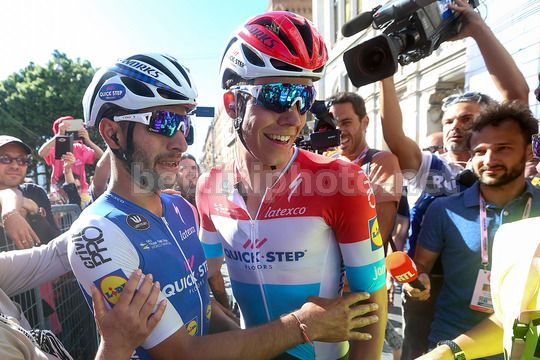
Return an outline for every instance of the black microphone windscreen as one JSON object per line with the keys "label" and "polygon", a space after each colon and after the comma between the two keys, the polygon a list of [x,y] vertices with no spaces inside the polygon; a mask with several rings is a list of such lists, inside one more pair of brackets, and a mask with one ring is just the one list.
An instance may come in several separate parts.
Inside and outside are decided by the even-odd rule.
{"label": "black microphone windscreen", "polygon": [[373,12],[369,11],[370,12],[365,12],[344,24],[341,29],[342,35],[348,37],[353,35],[367,28],[371,25],[373,17]]}

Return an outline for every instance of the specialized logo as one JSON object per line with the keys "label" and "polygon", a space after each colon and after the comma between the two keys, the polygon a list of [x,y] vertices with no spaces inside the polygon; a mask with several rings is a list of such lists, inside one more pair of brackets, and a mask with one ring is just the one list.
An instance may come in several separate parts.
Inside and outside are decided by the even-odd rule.
{"label": "specialized logo", "polygon": [[186,328],[190,336],[195,336],[198,330],[198,328],[197,317],[196,317],[190,321],[186,324]]}
{"label": "specialized logo", "polygon": [[248,31],[256,38],[267,47],[269,48],[273,48],[276,42],[274,39],[273,39],[263,31],[254,27],[250,26],[248,26]]}
{"label": "specialized logo", "polygon": [[101,292],[107,301],[111,305],[115,305],[118,301],[124,288],[127,281],[127,277],[121,269],[119,269],[102,277],[94,282],[96,286]]}
{"label": "specialized logo", "polygon": [[79,256],[85,267],[92,269],[112,260],[107,255],[107,248],[103,245],[104,239],[102,230],[94,226],[89,226],[84,228],[80,232],[72,235],[72,239],[75,246],[75,254]]}
{"label": "specialized logo", "polygon": [[165,239],[159,239],[157,240],[149,239],[139,243],[139,246],[144,250],[152,250],[160,248],[164,246],[172,245],[169,240]]}
{"label": "specialized logo", "polygon": [[368,220],[368,224],[370,233],[371,245],[372,251],[375,251],[381,248],[383,244],[383,240],[381,235],[377,217],[376,216]]}
{"label": "specialized logo", "polygon": [[139,214],[129,214],[126,218],[126,223],[132,228],[136,230],[142,231],[146,230],[150,228],[150,224],[149,222],[143,215]]}
{"label": "specialized logo", "polygon": [[182,222],[184,225],[185,223],[185,222],[182,216],[181,212],[178,207],[174,204],[173,203],[173,208],[175,212]]}
{"label": "specialized logo", "polygon": [[114,83],[113,84],[109,84],[102,86],[99,92],[99,98],[106,101],[113,101],[118,100],[124,97],[126,93],[126,89],[122,84]]}
{"label": "specialized logo", "polygon": [[159,78],[161,74],[161,72],[154,68],[138,61],[136,60],[130,59],[132,60],[121,60],[120,62],[125,65],[129,66],[130,68],[138,70],[146,74],[155,78]]}
{"label": "specialized logo", "polygon": [[297,174],[299,175],[293,180],[289,186],[289,190],[290,190],[287,200],[288,199],[289,204],[292,196],[295,191],[300,185],[302,182],[301,174]]}
{"label": "specialized logo", "polygon": [[290,216],[299,216],[304,215],[307,211],[307,207],[303,206],[302,207],[284,208],[278,208],[274,209],[270,206],[269,208],[264,215],[264,218],[268,219],[269,218],[283,217]]}

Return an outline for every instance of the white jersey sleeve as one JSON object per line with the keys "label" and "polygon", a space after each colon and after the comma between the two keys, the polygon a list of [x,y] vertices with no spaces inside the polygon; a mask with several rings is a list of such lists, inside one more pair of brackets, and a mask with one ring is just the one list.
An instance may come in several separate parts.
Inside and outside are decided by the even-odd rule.
{"label": "white jersey sleeve", "polygon": [[[74,273],[83,290],[89,302],[91,301],[91,293],[90,288],[93,284],[103,295],[108,304],[111,308],[118,300],[125,284],[131,273],[142,266],[138,252],[120,228],[106,218],[89,214],[76,221],[70,229],[70,238],[67,249],[70,263]],[[183,324],[182,320],[173,306],[169,303],[160,322],[141,346],[146,349],[156,346],[181,328]],[[161,293],[157,302],[167,298]]]}

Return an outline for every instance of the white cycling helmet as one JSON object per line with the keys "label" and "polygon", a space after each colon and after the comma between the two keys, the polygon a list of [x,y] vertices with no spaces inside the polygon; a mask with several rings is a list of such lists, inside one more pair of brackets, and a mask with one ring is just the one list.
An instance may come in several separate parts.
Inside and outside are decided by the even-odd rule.
{"label": "white cycling helmet", "polygon": [[105,113],[110,109],[137,110],[156,106],[175,105],[186,105],[190,107],[196,107],[197,90],[188,69],[182,65],[174,58],[168,55],[151,53],[133,55],[127,58],[118,60],[113,66],[100,69],[94,76],[83,97],[83,110],[86,127],[96,127]]}

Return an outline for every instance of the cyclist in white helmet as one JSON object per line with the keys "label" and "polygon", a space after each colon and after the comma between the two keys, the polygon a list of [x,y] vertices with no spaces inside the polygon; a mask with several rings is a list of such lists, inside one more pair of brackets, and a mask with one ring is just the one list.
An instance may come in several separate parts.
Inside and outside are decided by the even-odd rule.
{"label": "cyclist in white helmet", "polygon": [[[302,343],[306,325],[313,339],[332,341],[347,339],[362,339],[365,335],[357,330],[371,323],[373,319],[360,317],[373,309],[370,305],[350,306],[368,296],[362,293],[343,299],[333,300],[315,299],[294,310],[294,315],[285,315],[264,327],[209,336],[201,336],[214,332],[237,329],[236,324],[212,304],[207,287],[207,263],[198,236],[198,217],[195,209],[183,197],[160,193],[161,186],[176,177],[181,157],[190,142],[191,126],[188,112],[194,108],[197,91],[188,69],[169,56],[158,54],[139,54],[119,61],[97,73],[85,94],[83,102],[85,119],[89,127],[98,127],[101,135],[112,153],[110,188],[81,214],[70,230],[68,253],[70,264],[85,294],[89,295],[92,286],[96,286],[111,307],[118,302],[129,276],[138,269],[160,283],[161,291],[158,301],[165,299],[167,304],[164,316],[132,357],[139,359],[157,358],[176,359],[183,358],[212,359],[271,358],[289,347]],[[303,321],[302,328],[297,323],[297,318]]]}
{"label": "cyclist in white helmet", "polygon": [[226,47],[221,64],[221,83],[224,90],[224,107],[234,123],[237,138],[234,160],[211,170],[198,184],[197,205],[202,224],[201,238],[212,277],[226,260],[234,296],[238,303],[246,326],[250,328],[270,322],[300,306],[309,295],[337,299],[341,294],[345,269],[352,292],[370,292],[369,302],[378,309],[370,314],[380,320],[364,330],[372,340],[347,343],[310,342],[309,326],[305,343],[288,349],[276,359],[380,359],[387,315],[384,255],[375,209],[374,197],[365,174],[354,164],[321,156],[296,148],[293,144],[306,122],[306,115],[316,97],[313,83],[322,77],[328,56],[323,39],[311,22],[301,16],[285,11],[273,11],[249,19],[233,36]]}

